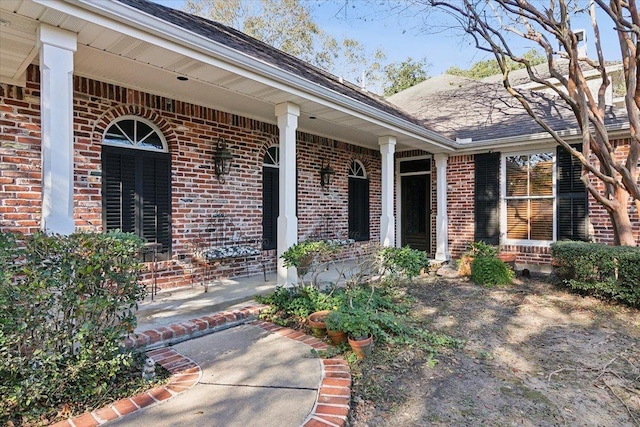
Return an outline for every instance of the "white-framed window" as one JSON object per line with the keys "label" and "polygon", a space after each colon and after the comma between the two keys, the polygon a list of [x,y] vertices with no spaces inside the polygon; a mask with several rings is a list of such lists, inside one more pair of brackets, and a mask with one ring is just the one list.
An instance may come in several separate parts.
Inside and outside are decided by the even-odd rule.
{"label": "white-framed window", "polygon": [[370,206],[369,181],[365,167],[359,160],[354,160],[350,163],[348,177],[348,228],[349,232],[348,236],[358,241],[368,241],[370,238]]}
{"label": "white-framed window", "polygon": [[508,244],[549,244],[556,240],[556,185],[555,164],[556,158],[554,150],[532,153],[503,154],[502,159],[502,197],[501,228],[502,242]]}
{"label": "white-framed window", "polygon": [[[158,127],[142,118],[134,116],[123,116],[111,123],[104,133],[102,143],[102,185],[103,227],[105,231],[117,230],[134,233],[143,238],[149,243],[158,243],[157,252],[159,259],[170,259],[171,253],[171,160],[166,141]],[[150,254],[146,254],[145,259],[150,261]]]}
{"label": "white-framed window", "polygon": [[263,161],[262,195],[263,207],[262,216],[263,238],[263,249],[267,250],[276,249],[277,245],[277,221],[279,214],[279,169],[280,165],[279,150],[279,146],[273,145],[266,150]]}

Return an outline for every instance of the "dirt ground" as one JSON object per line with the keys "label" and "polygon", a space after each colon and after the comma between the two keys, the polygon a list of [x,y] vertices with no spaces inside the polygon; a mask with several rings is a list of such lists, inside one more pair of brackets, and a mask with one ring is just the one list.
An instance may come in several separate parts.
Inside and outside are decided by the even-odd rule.
{"label": "dirt ground", "polygon": [[466,340],[463,349],[440,351],[435,366],[428,362],[427,355],[407,349],[395,353],[392,360],[381,361],[376,355],[361,366],[362,370],[354,375],[354,402],[349,426],[640,426],[640,311],[570,293],[549,283],[547,278],[518,278],[514,286],[488,289],[476,285],[466,279],[437,277],[415,280],[406,292],[417,299],[415,313],[431,330]]}

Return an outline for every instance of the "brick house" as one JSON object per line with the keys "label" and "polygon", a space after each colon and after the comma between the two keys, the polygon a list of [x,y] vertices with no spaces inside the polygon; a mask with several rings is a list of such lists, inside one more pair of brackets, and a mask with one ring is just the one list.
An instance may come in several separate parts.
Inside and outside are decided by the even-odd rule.
{"label": "brick house", "polygon": [[[455,153],[449,155],[447,180],[448,240],[451,256],[457,257],[466,250],[469,242],[481,240],[499,246],[502,251],[516,253],[518,265],[535,270],[550,270],[550,243],[559,240],[578,240],[614,243],[608,212],[588,193],[580,178],[582,165],[550,137],[524,110],[518,101],[505,91],[499,75],[476,80],[450,75],[440,75],[392,96],[388,100],[419,119],[427,127],[458,142]],[[511,72],[511,83],[522,92],[529,91],[528,99],[533,110],[548,123],[553,130],[577,146],[581,141],[574,113],[564,104],[530,80],[525,69]],[[626,110],[618,107],[610,86],[607,95],[606,123],[619,160],[626,158],[631,143]],[[630,202],[633,234],[640,245],[640,216]],[[546,63],[533,69],[540,77],[547,78]],[[602,190],[602,183],[591,176],[593,184]],[[586,71],[586,75],[598,78],[597,72]],[[599,85],[594,84],[592,90],[598,91]]]}
{"label": "brick house", "polygon": [[[345,257],[353,257],[371,241],[385,245],[411,245],[442,261],[459,255],[466,245],[494,225],[495,209],[485,213],[482,227],[473,213],[482,207],[476,186],[482,167],[489,177],[522,159],[500,156],[496,167],[496,150],[530,148],[531,137],[468,144],[458,131],[440,129],[408,104],[397,106],[223,25],[142,0],[7,0],[0,2],[0,230],[32,233],[41,229],[56,233],[121,229],[138,233],[156,246],[158,286],[171,287],[191,284],[205,273],[194,255],[202,242],[213,246],[234,241],[259,242],[259,254],[215,260],[210,272],[215,277],[232,277],[276,270],[280,284],[296,281],[295,270],[285,268],[277,256],[297,241],[312,238],[353,238],[356,242],[348,247]],[[550,237],[532,243],[499,241],[520,254],[519,263],[548,264],[548,242],[561,236],[555,229]],[[605,218],[589,200],[593,236],[602,241],[610,241]],[[216,172],[215,157],[226,149],[233,158],[228,175]],[[320,185],[320,170],[329,165],[335,173],[329,186]],[[622,139],[625,131],[623,119],[619,124]],[[498,185],[489,179],[482,188]]]}

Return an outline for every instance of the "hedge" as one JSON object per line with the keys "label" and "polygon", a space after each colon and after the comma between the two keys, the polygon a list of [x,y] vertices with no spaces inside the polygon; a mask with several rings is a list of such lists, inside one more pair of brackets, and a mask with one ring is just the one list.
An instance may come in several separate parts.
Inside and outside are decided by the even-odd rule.
{"label": "hedge", "polygon": [[578,290],[597,297],[610,299],[626,303],[632,306],[640,306],[640,248],[636,247],[608,246],[603,244],[579,242],[558,242],[551,245],[555,275],[561,283],[573,289]]}
{"label": "hedge", "polygon": [[107,393],[119,374],[134,362],[134,354],[121,348],[121,339],[135,328],[136,320],[134,311],[138,302],[145,296],[145,289],[137,281],[140,268],[137,256],[141,248],[141,240],[131,234],[119,233],[94,234],[76,233],[69,236],[49,235],[38,233],[27,237],[0,232],[0,346],[0,425],[21,421],[22,415],[37,413],[70,401],[82,406],[84,402]]}

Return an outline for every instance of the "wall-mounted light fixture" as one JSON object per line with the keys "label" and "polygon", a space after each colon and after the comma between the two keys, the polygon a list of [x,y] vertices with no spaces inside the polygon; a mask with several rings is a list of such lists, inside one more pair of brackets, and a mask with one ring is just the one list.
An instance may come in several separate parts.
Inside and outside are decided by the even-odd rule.
{"label": "wall-mounted light fixture", "polygon": [[231,153],[227,148],[226,142],[223,138],[219,138],[216,145],[216,149],[214,153],[214,163],[215,173],[217,177],[219,183],[225,183],[225,175],[228,175],[230,171],[231,163],[234,157]]}
{"label": "wall-mounted light fixture", "polygon": [[328,187],[330,185],[333,178],[333,175],[335,175],[335,172],[330,165],[328,160],[325,166],[324,160],[326,159],[322,158],[321,161],[321,167],[320,171],[321,185],[324,189],[324,187]]}

